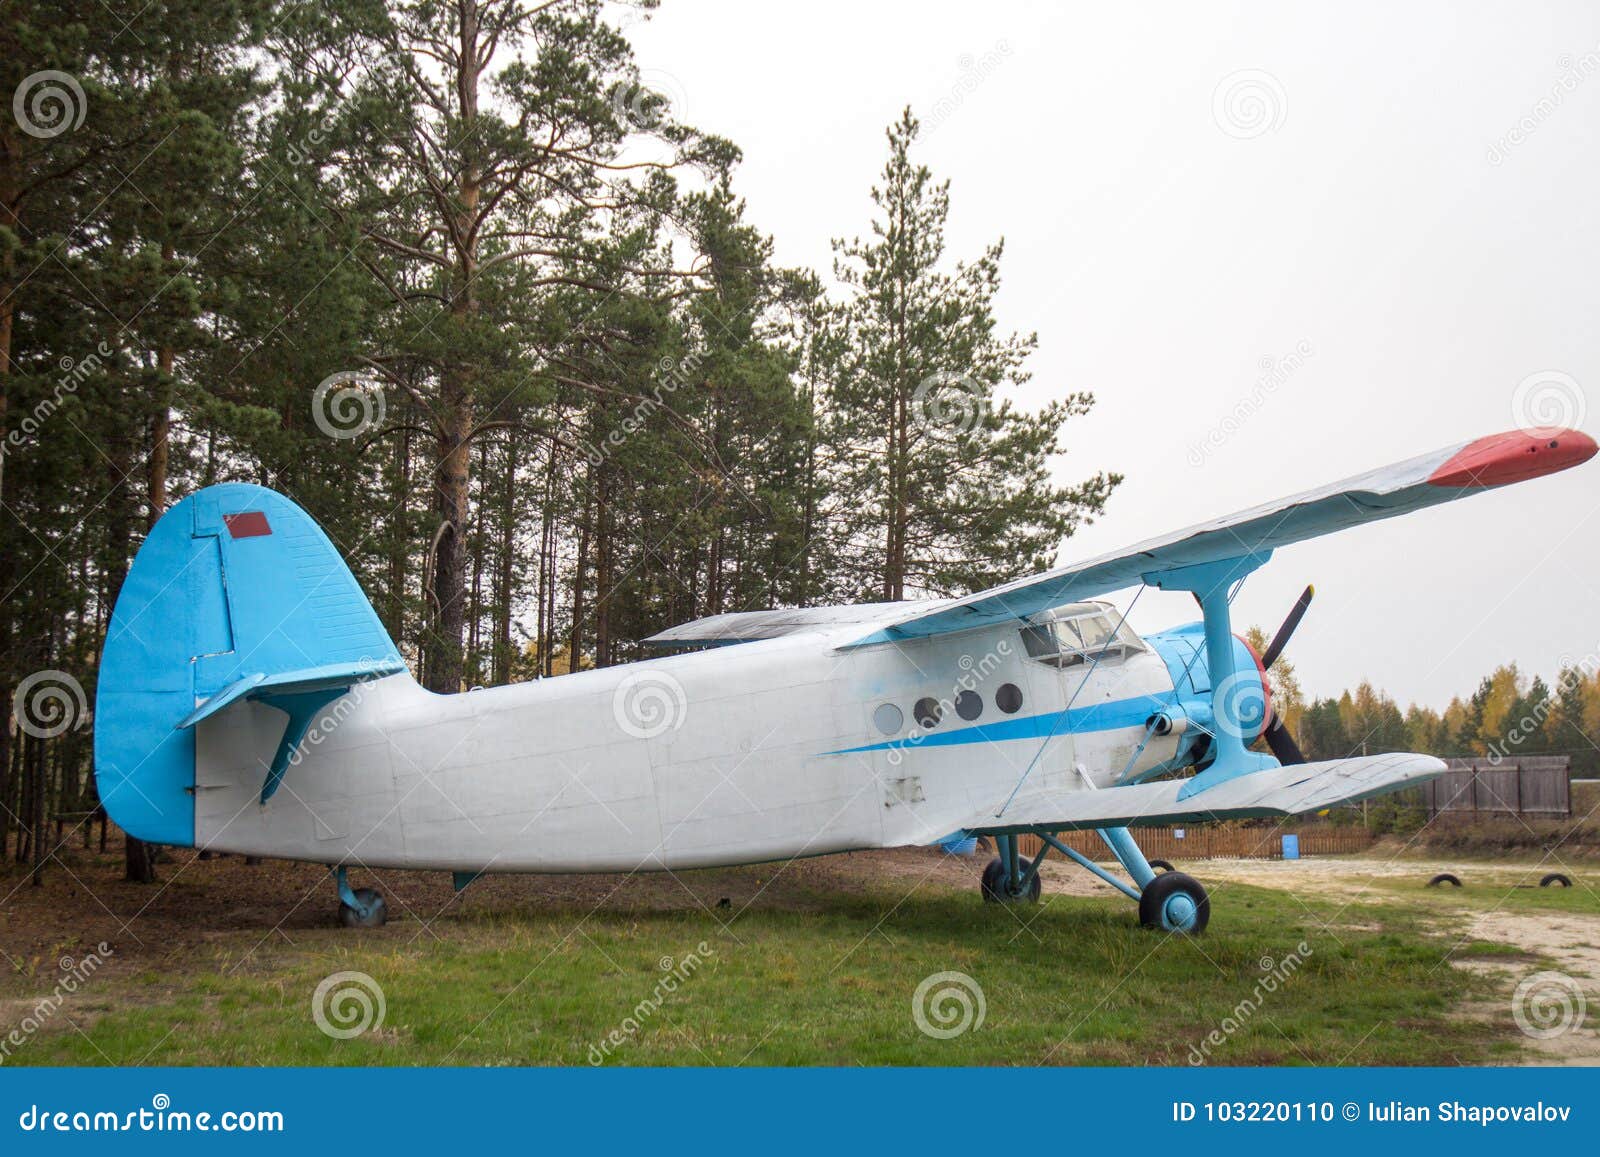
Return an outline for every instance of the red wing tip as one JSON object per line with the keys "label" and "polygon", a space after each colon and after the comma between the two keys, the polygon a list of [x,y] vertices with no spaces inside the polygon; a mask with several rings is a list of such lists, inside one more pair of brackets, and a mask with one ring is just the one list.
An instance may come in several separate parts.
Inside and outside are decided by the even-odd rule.
{"label": "red wing tip", "polygon": [[1506,485],[1561,471],[1588,461],[1600,450],[1593,438],[1580,430],[1556,428],[1534,428],[1515,430],[1480,438],[1464,446],[1430,476],[1428,482],[1436,487],[1482,488]]}

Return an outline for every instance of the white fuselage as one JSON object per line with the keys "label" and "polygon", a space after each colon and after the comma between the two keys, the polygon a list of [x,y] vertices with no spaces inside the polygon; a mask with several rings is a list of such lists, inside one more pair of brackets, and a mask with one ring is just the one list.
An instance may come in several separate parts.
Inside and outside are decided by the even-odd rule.
{"label": "white fuselage", "polygon": [[[547,872],[665,870],[774,860],[864,848],[926,844],[971,826],[974,815],[997,813],[1013,792],[1090,790],[1129,780],[1173,757],[1175,737],[1147,737],[1143,698],[1169,696],[1174,683],[1160,657],[1138,645],[1098,663],[1064,668],[1027,657],[1015,627],[993,627],[910,642],[839,649],[862,632],[849,628],[804,633],[462,694],[434,695],[403,674],[359,685],[325,709],[269,802],[259,802],[265,769],[285,724],[282,712],[254,701],[199,724],[195,797],[197,846],[214,850],[378,867]],[[919,700],[941,704],[939,722],[926,728],[914,717]],[[1084,708],[1124,705],[1081,727]]]}

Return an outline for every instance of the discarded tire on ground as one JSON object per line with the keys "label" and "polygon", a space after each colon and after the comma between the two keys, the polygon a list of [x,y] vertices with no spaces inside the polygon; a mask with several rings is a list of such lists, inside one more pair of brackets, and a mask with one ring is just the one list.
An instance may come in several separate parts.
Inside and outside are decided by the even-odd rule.
{"label": "discarded tire on ground", "polygon": [[1447,884],[1457,887],[1462,887],[1461,882],[1459,878],[1450,873],[1440,873],[1432,878],[1428,883],[1427,887],[1434,887]]}
{"label": "discarded tire on ground", "polygon": [[1543,877],[1540,883],[1540,887],[1548,887],[1554,885],[1562,887],[1572,887],[1572,880],[1564,874],[1560,873],[1551,873]]}
{"label": "discarded tire on ground", "polygon": [[1154,859],[1148,861],[1150,867],[1159,871],[1171,873],[1175,870],[1172,864],[1162,859]]}

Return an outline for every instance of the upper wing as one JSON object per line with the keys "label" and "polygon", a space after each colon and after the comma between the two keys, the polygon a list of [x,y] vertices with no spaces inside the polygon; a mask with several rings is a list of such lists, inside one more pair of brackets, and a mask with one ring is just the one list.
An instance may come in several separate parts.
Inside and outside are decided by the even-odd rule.
{"label": "upper wing", "polygon": [[1567,469],[1595,456],[1596,441],[1577,430],[1510,431],[1454,446],[1142,543],[1123,551],[1048,571],[958,599],[929,604],[848,646],[961,631],[999,620],[1024,618],[1044,610],[1137,584],[1149,573],[1240,557],[1446,502],[1483,490]]}
{"label": "upper wing", "polygon": [[1019,796],[997,817],[992,810],[973,817],[965,827],[972,833],[1000,834],[1023,831],[1134,826],[1225,819],[1298,815],[1413,786],[1446,771],[1444,762],[1426,755],[1397,753],[1286,766],[1236,777],[1180,801],[1179,794],[1191,781],[1180,779],[1093,790],[1031,792]]}

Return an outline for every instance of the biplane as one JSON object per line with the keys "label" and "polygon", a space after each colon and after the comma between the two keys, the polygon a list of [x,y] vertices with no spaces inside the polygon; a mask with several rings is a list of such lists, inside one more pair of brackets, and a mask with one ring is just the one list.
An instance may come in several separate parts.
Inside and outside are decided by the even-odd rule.
{"label": "biplane", "polygon": [[[1153,870],[1133,834],[1142,825],[1298,815],[1412,786],[1444,770],[1439,759],[1404,752],[1308,763],[1273,708],[1269,672],[1311,601],[1309,589],[1262,654],[1234,634],[1229,602],[1238,585],[1283,546],[1574,467],[1596,454],[1595,440],[1576,430],[1538,429],[1492,435],[961,598],[721,614],[668,629],[644,642],[666,653],[637,662],[449,695],[421,688],[337,550],[307,512],[279,492],[239,482],[205,487],[169,508],[148,535],[123,586],[108,629],[98,688],[94,765],[102,802],[118,825],[143,841],[328,864],[347,926],[381,925],[387,905],[376,889],[351,887],[350,869],[431,869],[451,872],[459,889],[484,872],[581,873],[693,869],[990,836],[998,853],[981,874],[982,898],[995,903],[1033,902],[1041,893],[1040,864],[1051,851],[1076,862],[1136,900],[1144,925],[1198,934],[1211,914],[1206,889],[1186,873]],[[1193,593],[1199,620],[1141,638],[1104,596],[1144,586]],[[1065,843],[1062,832],[1094,829],[1127,875],[1126,881]],[[1022,834],[1041,837],[1036,857],[1018,852]]]}

